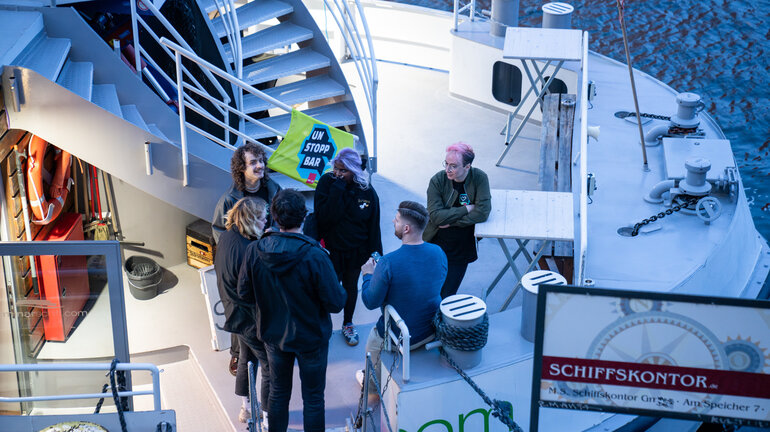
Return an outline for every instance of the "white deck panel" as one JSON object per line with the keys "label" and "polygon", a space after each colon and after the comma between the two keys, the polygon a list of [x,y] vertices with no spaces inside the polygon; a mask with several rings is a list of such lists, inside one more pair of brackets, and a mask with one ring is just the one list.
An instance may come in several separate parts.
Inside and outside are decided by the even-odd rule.
{"label": "white deck panel", "polygon": [[507,27],[503,51],[503,58],[510,59],[522,59],[572,61],[580,61],[582,54],[582,34],[581,30],[565,29],[547,29],[539,28]]}

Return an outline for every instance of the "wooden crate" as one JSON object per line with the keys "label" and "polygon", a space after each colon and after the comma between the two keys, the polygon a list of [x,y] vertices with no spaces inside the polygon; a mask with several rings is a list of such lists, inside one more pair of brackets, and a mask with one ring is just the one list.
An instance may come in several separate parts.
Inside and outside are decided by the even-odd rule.
{"label": "wooden crate", "polygon": [[187,250],[187,260],[188,264],[196,268],[200,268],[213,265],[214,249],[212,245],[201,241],[189,235],[186,236]]}

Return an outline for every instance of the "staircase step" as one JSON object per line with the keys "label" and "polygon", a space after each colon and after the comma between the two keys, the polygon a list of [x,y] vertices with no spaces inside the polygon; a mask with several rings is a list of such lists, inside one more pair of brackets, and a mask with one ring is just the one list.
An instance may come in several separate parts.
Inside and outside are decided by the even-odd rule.
{"label": "staircase step", "polygon": [[208,13],[214,12],[217,8],[216,4],[214,0],[197,0],[197,2],[199,6],[199,8]]}
{"label": "staircase step", "polygon": [[88,101],[91,101],[93,81],[93,75],[94,67],[92,62],[75,62],[67,60],[56,82],[67,89]]}
{"label": "staircase step", "polygon": [[[264,93],[288,105],[292,105],[305,102],[343,95],[345,94],[345,88],[327,75],[322,75],[314,77],[308,78],[270,89],[264,91]],[[252,113],[262,111],[273,107],[271,104],[258,97],[251,94],[245,94],[243,100],[243,111],[247,113]]]}
{"label": "staircase step", "polygon": [[98,106],[108,111],[121,118],[122,118],[122,113],[115,85],[111,84],[101,84],[99,85],[94,85],[92,93],[92,102]]}
{"label": "staircase step", "polygon": [[26,52],[21,55],[15,64],[35,71],[52,81],[55,81],[61,70],[65,62],[71,46],[71,39],[57,38],[50,38],[45,36],[35,44],[27,47]]}
{"label": "staircase step", "polygon": [[149,124],[148,123],[147,128],[149,132],[166,142],[171,143],[173,142],[158,128],[156,124]]}
{"label": "staircase step", "polygon": [[[348,109],[341,103],[337,103],[304,110],[303,113],[331,126],[338,127],[356,124],[356,119],[355,114]],[[288,113],[278,116],[261,119],[259,121],[284,133],[288,130],[291,118],[291,114]],[[265,138],[275,136],[273,132],[256,125],[247,121],[245,125],[245,133],[249,136],[255,139]]]}
{"label": "staircase step", "polygon": [[7,65],[15,64],[14,60],[18,58],[30,44],[34,43],[44,30],[44,23],[42,13],[35,11],[22,11],[0,10],[0,21],[3,22],[3,26],[0,30],[0,65]]}
{"label": "staircase step", "polygon": [[250,84],[255,85],[272,80],[330,66],[330,60],[325,56],[309,48],[304,48],[299,50],[277,56],[248,65],[243,70],[244,80]]}
{"label": "staircase step", "polygon": [[[284,47],[296,43],[312,39],[313,35],[311,30],[295,25],[289,22],[279,24],[252,34],[242,39],[242,47],[244,59],[258,55],[275,49]],[[226,58],[232,63],[234,61],[232,51],[230,44],[224,44],[223,46]]]}
{"label": "staircase step", "polygon": [[[260,1],[253,1],[241,6],[236,9],[239,30],[243,30],[250,27],[274,18],[286,15],[293,12],[293,7],[286,3],[276,0],[262,0]],[[212,20],[212,25],[217,36],[221,38],[226,36],[226,31],[220,15]]]}
{"label": "staircase step", "polygon": [[135,105],[124,105],[120,107],[122,114],[123,118],[138,127],[145,130],[149,130],[144,120]]}

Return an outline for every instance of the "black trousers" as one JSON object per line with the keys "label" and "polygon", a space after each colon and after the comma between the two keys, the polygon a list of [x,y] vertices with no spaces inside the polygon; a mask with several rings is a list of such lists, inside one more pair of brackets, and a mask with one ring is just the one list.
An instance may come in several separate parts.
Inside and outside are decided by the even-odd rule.
{"label": "black trousers", "polygon": [[360,275],[361,266],[369,259],[368,251],[364,248],[345,251],[330,249],[330,257],[338,277],[347,294],[347,299],[344,307],[343,320],[343,325],[347,324],[352,322],[358,295],[358,279]]}
{"label": "black trousers", "polygon": [[239,335],[235,333],[231,333],[231,342],[230,353],[232,357],[238,358],[239,356],[240,348],[240,344],[238,336]]}
{"label": "black trousers", "polygon": [[270,395],[270,368],[267,353],[264,344],[256,338],[248,338],[238,335],[240,347],[240,353],[235,383],[235,394],[238,396],[249,396],[248,383],[248,362],[251,361],[255,367],[255,372],[258,365],[261,369],[262,377],[259,389],[259,401],[262,405],[262,411],[268,411],[268,403]]}
{"label": "black trousers", "polygon": [[456,294],[467,270],[468,264],[467,262],[450,262],[448,264],[447,275],[441,290],[441,296],[442,300],[447,297]]}

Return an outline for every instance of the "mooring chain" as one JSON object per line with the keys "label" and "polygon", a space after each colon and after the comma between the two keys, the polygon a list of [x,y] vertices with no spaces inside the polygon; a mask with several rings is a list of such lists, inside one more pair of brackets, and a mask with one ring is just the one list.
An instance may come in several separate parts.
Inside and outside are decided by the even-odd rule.
{"label": "mooring chain", "polygon": [[648,224],[665,217],[688,207],[696,204],[700,197],[693,197],[688,199],[683,203],[678,204],[655,215],[653,215],[648,218],[644,219],[640,222],[635,224],[631,233],[631,236],[638,236],[640,228]]}
{"label": "mooring chain", "polygon": [[498,419],[508,427],[510,431],[517,432],[524,432],[521,428],[512,418],[511,406],[505,404],[498,400],[494,400],[489,397],[451,358],[442,347],[439,347],[439,351],[453,369],[469,384],[491,409],[491,414]]}
{"label": "mooring chain", "polygon": [[[644,118],[648,118],[667,121],[671,120],[670,116],[659,115],[650,113],[640,113],[640,117]],[[614,113],[616,117],[624,119],[630,117],[636,117],[636,113],[634,112],[618,111],[620,112]]]}

